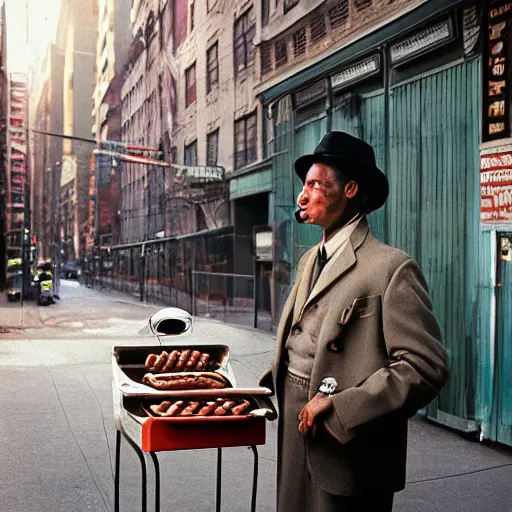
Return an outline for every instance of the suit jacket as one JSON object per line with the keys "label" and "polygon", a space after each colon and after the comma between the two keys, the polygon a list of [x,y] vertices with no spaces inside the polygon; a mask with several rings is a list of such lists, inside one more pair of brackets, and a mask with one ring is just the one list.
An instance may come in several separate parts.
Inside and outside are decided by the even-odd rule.
{"label": "suit jacket", "polygon": [[345,495],[360,495],[375,491],[393,492],[404,488],[407,433],[407,419],[427,404],[437,395],[447,379],[447,354],[440,342],[440,330],[433,314],[425,280],[416,262],[403,252],[379,242],[369,231],[367,221],[363,219],[351,236],[347,246],[332,257],[337,259],[321,274],[309,298],[309,281],[315,261],[318,245],[307,252],[299,262],[295,283],[285,304],[277,332],[277,347],[274,361],[259,382],[277,392],[279,404],[281,384],[285,371],[286,350],[284,346],[291,329],[308,329],[308,325],[315,325],[316,346],[309,392],[310,399],[315,395],[322,380],[328,376],[337,379],[338,388],[332,399],[334,407],[325,415],[315,438],[308,437],[308,465],[313,481],[327,492]]}

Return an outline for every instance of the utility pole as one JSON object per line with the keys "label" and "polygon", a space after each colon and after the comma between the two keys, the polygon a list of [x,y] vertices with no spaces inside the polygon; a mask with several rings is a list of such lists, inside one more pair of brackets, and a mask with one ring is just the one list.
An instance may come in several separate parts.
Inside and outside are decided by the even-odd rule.
{"label": "utility pole", "polygon": [[[22,235],[22,278],[21,305],[23,305],[24,297],[28,297],[30,289],[30,274],[31,236],[31,219],[30,174],[30,166],[31,162],[30,155],[30,71],[31,67],[29,62],[27,72],[26,95],[26,100],[25,104],[26,112],[25,118],[26,146],[26,174],[27,178],[24,187],[24,211]],[[26,0],[26,33],[27,55],[30,55],[29,40],[29,0]]]}

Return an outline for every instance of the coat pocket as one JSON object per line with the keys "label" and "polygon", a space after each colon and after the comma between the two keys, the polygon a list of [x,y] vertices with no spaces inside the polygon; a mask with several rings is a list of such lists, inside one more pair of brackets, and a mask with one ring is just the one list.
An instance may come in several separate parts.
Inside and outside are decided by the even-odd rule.
{"label": "coat pocket", "polygon": [[338,322],[340,330],[335,340],[329,342],[327,345],[328,350],[335,352],[341,352],[340,341],[349,325],[356,324],[358,320],[364,321],[364,319],[372,317],[380,313],[381,305],[381,296],[379,295],[360,297],[353,300],[349,307],[342,311],[339,321]]}
{"label": "coat pocket", "polygon": [[347,325],[352,319],[369,317],[379,312],[380,311],[381,297],[380,295],[374,295],[372,296],[362,297],[354,299],[349,307],[343,311],[338,322],[343,326]]}

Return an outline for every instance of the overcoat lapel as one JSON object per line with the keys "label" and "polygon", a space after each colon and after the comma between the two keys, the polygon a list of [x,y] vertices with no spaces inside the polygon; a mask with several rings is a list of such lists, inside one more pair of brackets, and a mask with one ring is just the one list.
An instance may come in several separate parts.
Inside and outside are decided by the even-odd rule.
{"label": "overcoat lapel", "polygon": [[300,279],[293,311],[293,323],[297,322],[300,316],[304,306],[308,298],[310,281],[316,261],[318,250],[318,246],[315,246],[310,252],[308,259],[305,264]]}

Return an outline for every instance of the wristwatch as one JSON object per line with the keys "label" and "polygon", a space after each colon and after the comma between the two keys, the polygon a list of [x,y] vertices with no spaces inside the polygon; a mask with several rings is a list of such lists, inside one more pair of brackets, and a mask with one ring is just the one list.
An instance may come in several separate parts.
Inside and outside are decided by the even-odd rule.
{"label": "wristwatch", "polygon": [[329,396],[333,395],[336,390],[337,386],[338,385],[336,380],[332,377],[327,377],[322,380],[322,381],[319,387],[318,392],[320,392],[327,396]]}

